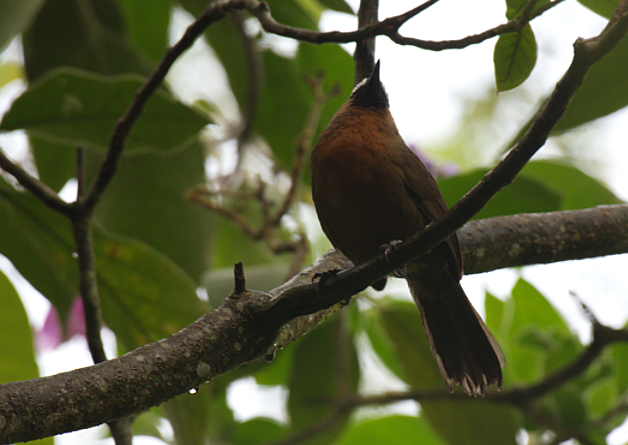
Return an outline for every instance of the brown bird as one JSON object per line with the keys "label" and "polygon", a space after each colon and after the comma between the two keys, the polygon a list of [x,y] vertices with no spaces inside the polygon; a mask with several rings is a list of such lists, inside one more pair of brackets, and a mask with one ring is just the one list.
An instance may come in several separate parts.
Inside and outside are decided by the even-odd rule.
{"label": "brown bird", "polygon": [[[334,246],[355,264],[360,264],[375,256],[393,242],[408,238],[445,213],[448,209],[436,182],[424,164],[407,146],[400,135],[390,112],[388,97],[380,80],[378,60],[371,76],[357,85],[346,103],[339,109],[313,149],[311,160],[311,177],[313,198],[322,228]],[[502,385],[502,368],[505,362],[502,350],[468,299],[459,282],[462,276],[462,258],[457,236],[454,234],[428,254],[407,264],[406,277],[412,296],[420,311],[425,332],[443,378],[451,392],[457,383],[470,395],[484,395],[488,384]],[[381,291],[386,283],[385,278],[372,286]]]}

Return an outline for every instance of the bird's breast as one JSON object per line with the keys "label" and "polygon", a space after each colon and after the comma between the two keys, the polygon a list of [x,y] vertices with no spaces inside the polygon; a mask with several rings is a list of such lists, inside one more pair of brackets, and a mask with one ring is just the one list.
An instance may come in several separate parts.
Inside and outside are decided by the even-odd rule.
{"label": "bird's breast", "polygon": [[381,130],[377,126],[362,125],[344,128],[323,135],[312,155],[312,177],[313,197],[322,227],[334,246],[356,263],[361,263],[376,255],[382,245],[398,239],[405,239],[421,228],[421,216],[416,205],[408,195],[404,187],[403,176],[395,162],[395,146],[383,138]]}

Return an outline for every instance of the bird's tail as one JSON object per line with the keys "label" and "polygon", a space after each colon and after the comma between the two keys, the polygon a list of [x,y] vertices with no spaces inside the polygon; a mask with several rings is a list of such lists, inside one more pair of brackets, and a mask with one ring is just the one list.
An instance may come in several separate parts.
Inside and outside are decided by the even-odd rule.
{"label": "bird's tail", "polygon": [[470,395],[484,395],[488,385],[495,384],[501,388],[502,380],[501,368],[505,365],[504,355],[499,345],[481,318],[473,307],[458,281],[445,272],[439,277],[431,277],[426,280],[424,276],[416,276],[409,264],[407,279],[413,297],[420,311],[424,328],[429,344],[438,364],[442,376],[451,391],[457,383]]}

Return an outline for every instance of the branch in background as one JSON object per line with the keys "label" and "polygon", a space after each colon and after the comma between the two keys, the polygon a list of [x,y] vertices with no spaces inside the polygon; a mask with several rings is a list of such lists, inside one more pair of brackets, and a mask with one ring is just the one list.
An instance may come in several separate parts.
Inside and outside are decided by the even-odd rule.
{"label": "branch in background", "polygon": [[[356,46],[354,54],[354,84],[356,84],[370,75],[375,63],[375,36],[356,41]],[[358,28],[363,28],[370,25],[378,24],[378,16],[379,0],[361,0],[358,12]]]}
{"label": "branch in background", "polygon": [[[524,16],[520,15],[506,23],[478,34],[455,40],[435,41],[417,39],[402,36],[399,32],[401,26],[437,1],[431,0],[405,13],[385,19],[384,20],[357,30],[348,32],[333,31],[329,32],[321,32],[295,28],[278,23],[272,16],[267,3],[259,3],[254,0],[243,0],[247,10],[259,20],[265,31],[286,37],[317,44],[330,43],[348,43],[381,35],[387,35],[393,42],[403,45],[409,45],[428,50],[439,51],[450,49],[458,49],[480,43],[496,36],[518,31],[524,28],[528,23]],[[528,20],[534,19],[553,7],[559,4],[564,0],[556,0],[532,11]]]}
{"label": "branch in background", "polygon": [[[236,190],[224,189],[214,191],[205,186],[198,186],[189,191],[188,197],[208,209],[219,213],[234,223],[250,238],[255,241],[264,240],[269,248],[275,253],[294,252],[296,253],[289,271],[288,277],[292,277],[302,269],[307,252],[307,244],[303,233],[296,241],[279,241],[276,237],[276,231],[281,226],[281,221],[291,208],[295,201],[303,172],[322,109],[324,104],[339,93],[338,87],[334,87],[326,93],[322,90],[322,74],[315,78],[306,79],[313,89],[315,98],[303,130],[297,140],[294,160],[290,174],[290,188],[284,196],[276,212],[271,211],[276,204],[267,199],[265,192],[267,185],[260,179],[258,185],[253,192],[244,192]],[[253,201],[259,204],[262,217],[262,224],[257,228],[244,215],[243,210],[233,210],[219,202],[213,197],[228,197],[237,204],[249,201]]]}

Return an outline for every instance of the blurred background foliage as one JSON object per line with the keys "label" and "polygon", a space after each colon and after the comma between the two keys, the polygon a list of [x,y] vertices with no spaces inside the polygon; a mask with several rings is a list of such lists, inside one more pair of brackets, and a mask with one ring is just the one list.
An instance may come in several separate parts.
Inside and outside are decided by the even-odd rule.
{"label": "blurred background foliage", "polygon": [[[265,290],[275,287],[329,246],[314,226],[307,168],[297,169],[301,144],[308,147],[352,90],[353,62],[349,53],[337,45],[285,44],[262,32],[255,20],[237,13],[211,26],[205,34],[206,56],[224,69],[224,80],[195,72],[194,81],[218,85],[211,98],[196,97],[176,82],[177,65],[168,81],[152,99],[129,137],[120,169],[97,208],[94,240],[105,325],[115,334],[119,354],[173,333],[219,303],[231,290],[233,262],[244,261],[249,288]],[[366,294],[296,343],[290,344],[270,363],[258,362],[230,373],[200,388],[196,395],[183,395],[136,418],[133,432],[181,445],[209,443],[243,445],[285,440],[321,422],[322,433],[305,437],[301,443],[472,444],[557,443],[563,437],[580,437],[583,443],[600,444],[625,418],[628,383],[628,345],[613,345],[584,373],[525,410],[475,399],[402,404],[337,413],[338,404],[357,394],[380,389],[443,389],[443,384],[424,337],[416,308],[406,296]],[[0,90],[24,85],[0,121],[0,132],[18,131],[29,142],[26,152],[3,146],[52,189],[71,197],[76,188],[76,147],[86,149],[88,182],[105,154],[113,126],[182,26],[172,24],[200,14],[208,3],[198,0],[80,0],[4,0],[0,5],[0,48],[18,47],[22,59],[0,58]],[[78,289],[72,233],[67,221],[26,193],[6,174],[0,180],[0,253],[13,264],[21,276],[50,302],[64,330]],[[535,382],[573,360],[585,347],[560,314],[533,285],[520,278],[505,301],[486,294],[486,320],[507,355],[504,388]],[[565,157],[531,162],[514,183],[498,195],[477,217],[586,208],[622,202],[605,185]],[[489,94],[469,105],[460,129],[444,142],[438,155],[458,165],[452,170],[434,167],[446,200],[452,205],[482,177],[487,168],[469,169],[468,157],[481,153],[483,140],[500,104],[497,96]],[[555,133],[565,133],[628,105],[628,42],[626,38],[588,77]],[[12,282],[0,271],[0,382],[28,379],[38,375],[33,337],[26,313]],[[520,34],[499,37],[494,58],[497,91],[518,87],[535,67],[537,43],[531,26]],[[283,24],[316,30],[324,10],[354,14],[345,0],[271,0],[272,15]],[[279,408],[265,417],[245,418],[227,397],[228,389],[252,380]],[[584,5],[608,19],[617,1],[581,0]],[[257,240],[249,236],[233,215],[238,215],[252,232],[277,219]],[[295,198],[285,214],[278,213],[292,184],[296,177]],[[521,12],[523,1],[506,0],[509,20]],[[484,156],[487,165],[495,162],[500,152]]]}

